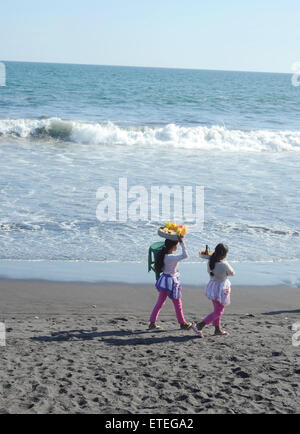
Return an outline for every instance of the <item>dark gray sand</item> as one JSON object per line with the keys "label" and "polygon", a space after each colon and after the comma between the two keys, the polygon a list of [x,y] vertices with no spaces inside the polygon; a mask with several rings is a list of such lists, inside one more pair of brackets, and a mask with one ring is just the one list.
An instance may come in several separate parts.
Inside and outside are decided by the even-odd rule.
{"label": "dark gray sand", "polygon": [[[292,346],[292,324],[300,321],[300,304],[299,289],[287,287],[233,287],[232,304],[224,311],[223,326],[231,335],[226,337],[213,336],[213,327],[204,328],[205,338],[200,340],[192,331],[182,331],[178,329],[172,303],[168,300],[159,317],[159,323],[164,327],[163,331],[147,331],[148,319],[158,294],[153,287],[140,285],[84,284],[0,280],[0,321],[6,325],[6,347],[0,347],[1,358],[0,381],[0,413],[165,413],[300,413],[300,346]],[[211,311],[211,304],[203,294],[203,288],[184,287],[183,294],[184,311],[187,320],[199,320]]]}

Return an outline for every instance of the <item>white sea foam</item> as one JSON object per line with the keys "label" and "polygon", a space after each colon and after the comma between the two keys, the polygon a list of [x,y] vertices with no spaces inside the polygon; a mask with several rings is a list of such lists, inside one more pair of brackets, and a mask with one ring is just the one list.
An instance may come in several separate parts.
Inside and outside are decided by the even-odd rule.
{"label": "white sea foam", "polygon": [[84,144],[159,147],[171,146],[177,148],[196,149],[204,151],[261,152],[271,152],[300,151],[300,131],[252,130],[253,131],[229,130],[222,126],[216,126],[208,127],[204,126],[192,127],[187,127],[171,124],[160,127],[129,127],[119,126],[113,123],[100,124],[95,122],[73,121],[65,121],[58,118],[36,120],[32,119],[0,120],[0,136],[15,136],[23,138],[38,137],[42,136]]}

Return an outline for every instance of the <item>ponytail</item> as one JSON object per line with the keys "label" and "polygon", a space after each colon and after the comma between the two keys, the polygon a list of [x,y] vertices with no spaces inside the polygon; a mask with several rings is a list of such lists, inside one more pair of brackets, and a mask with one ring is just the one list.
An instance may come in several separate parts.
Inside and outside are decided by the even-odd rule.
{"label": "ponytail", "polygon": [[174,241],[167,239],[165,240],[165,244],[163,247],[158,253],[156,257],[155,262],[154,268],[157,273],[162,273],[164,265],[164,258],[167,253],[175,246],[178,244],[178,241]]}
{"label": "ponytail", "polygon": [[228,247],[222,243],[221,243],[217,245],[214,252],[210,258],[209,261],[209,266],[211,271],[209,275],[214,276],[214,273],[212,272],[214,268],[216,263],[221,261],[221,260],[225,258],[228,252]]}
{"label": "ponytail", "polygon": [[[217,259],[215,252],[214,252],[210,258],[209,261],[209,266],[211,271],[212,270],[213,270],[215,266],[215,263],[218,262]],[[210,276],[214,276],[214,274],[212,271],[210,272]]]}

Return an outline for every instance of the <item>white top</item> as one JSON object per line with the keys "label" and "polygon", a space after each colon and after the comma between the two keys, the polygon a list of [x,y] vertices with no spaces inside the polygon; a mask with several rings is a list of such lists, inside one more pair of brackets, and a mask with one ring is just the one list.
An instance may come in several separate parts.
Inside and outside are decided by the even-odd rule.
{"label": "white top", "polygon": [[168,274],[174,274],[177,272],[178,262],[179,262],[188,257],[188,253],[185,246],[184,242],[180,243],[178,244],[180,244],[182,249],[182,255],[166,254],[164,258],[164,262],[163,273]]}
{"label": "white top", "polygon": [[214,274],[215,275],[210,277],[212,281],[217,281],[222,282],[226,280],[228,275],[229,276],[233,276],[235,273],[234,269],[229,265],[229,263],[223,260],[224,261],[216,262],[213,270],[210,269],[209,262],[209,260],[207,264],[207,270],[210,275],[211,270]]}

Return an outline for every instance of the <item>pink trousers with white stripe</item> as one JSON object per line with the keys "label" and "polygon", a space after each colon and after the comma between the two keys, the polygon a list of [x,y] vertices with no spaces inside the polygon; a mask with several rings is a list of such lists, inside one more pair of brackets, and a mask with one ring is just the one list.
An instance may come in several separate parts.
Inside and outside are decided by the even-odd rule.
{"label": "pink trousers with white stripe", "polygon": [[[159,296],[156,304],[153,310],[149,321],[154,323],[156,322],[161,309],[164,305],[168,296],[168,291],[159,290]],[[177,319],[179,324],[185,323],[185,319],[183,314],[182,303],[181,299],[172,299],[173,304],[175,309]]]}
{"label": "pink trousers with white stripe", "polygon": [[224,312],[224,305],[223,305],[219,302],[215,300],[212,300],[214,308],[214,311],[210,314],[203,320],[206,324],[210,324],[211,323],[215,326],[216,326],[220,327],[221,319],[221,317]]}

